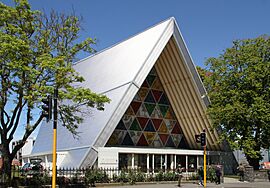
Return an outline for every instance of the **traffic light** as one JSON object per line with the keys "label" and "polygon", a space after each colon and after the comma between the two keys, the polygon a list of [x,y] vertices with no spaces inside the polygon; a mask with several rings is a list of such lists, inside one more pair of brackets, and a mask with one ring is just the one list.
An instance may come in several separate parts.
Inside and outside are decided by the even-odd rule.
{"label": "traffic light", "polygon": [[42,111],[43,109],[42,113],[43,117],[45,117],[47,122],[49,122],[50,119],[51,121],[52,115],[52,98],[49,94],[47,97],[48,98],[43,98],[42,101],[44,104],[42,106]]}
{"label": "traffic light", "polygon": [[205,146],[206,144],[206,134],[204,130],[200,135],[201,146]]}

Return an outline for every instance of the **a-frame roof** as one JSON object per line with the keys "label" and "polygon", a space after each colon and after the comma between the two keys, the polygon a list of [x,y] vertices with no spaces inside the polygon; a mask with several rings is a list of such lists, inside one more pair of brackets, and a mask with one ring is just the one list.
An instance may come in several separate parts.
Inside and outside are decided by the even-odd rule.
{"label": "a-frame roof", "polygon": [[[155,65],[155,67],[174,110],[178,121],[183,125],[182,129],[191,149],[200,149],[199,145],[195,143],[194,135],[199,133],[205,128],[208,134],[209,149],[214,150],[220,150],[221,146],[217,142],[217,132],[210,133],[210,123],[205,113],[206,107],[209,103],[206,93],[184,41],[174,18],[170,18],[162,22],[128,39],[89,57],[82,60],[75,65],[75,69],[87,80],[81,85],[89,88],[95,92],[107,95],[111,100],[110,104],[106,104],[104,112],[93,110],[90,116],[86,117],[77,132],[80,132],[79,139],[74,139],[71,134],[63,127],[59,125],[58,132],[58,151],[68,151],[68,156],[63,162],[63,166],[70,166],[76,164],[79,166],[85,166],[93,163],[97,155],[97,148],[104,146],[132,100],[150,71]],[[52,141],[52,130],[50,126],[43,123],[40,129],[32,155],[51,153]],[[75,157],[79,151],[80,155]],[[76,163],[73,162],[76,157]]]}

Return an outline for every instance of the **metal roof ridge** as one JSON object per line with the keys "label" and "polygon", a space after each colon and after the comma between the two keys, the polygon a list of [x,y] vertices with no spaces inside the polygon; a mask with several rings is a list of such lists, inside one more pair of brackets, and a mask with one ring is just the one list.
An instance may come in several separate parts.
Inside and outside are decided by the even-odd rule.
{"label": "metal roof ridge", "polygon": [[76,65],[86,60],[102,53],[122,43],[129,40],[130,39],[131,39],[149,30],[167,21],[174,20],[176,19],[174,17],[170,17],[156,24],[151,26],[144,30],[131,36],[116,43],[111,46],[105,48],[101,50],[100,51],[93,54],[78,61],[73,64]]}

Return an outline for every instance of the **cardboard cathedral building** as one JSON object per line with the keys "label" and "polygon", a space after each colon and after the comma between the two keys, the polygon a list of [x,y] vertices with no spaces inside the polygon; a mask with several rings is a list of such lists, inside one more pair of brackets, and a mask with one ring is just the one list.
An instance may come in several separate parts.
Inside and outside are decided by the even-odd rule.
{"label": "cardboard cathedral building", "polygon": [[[206,115],[206,108],[209,103],[205,90],[176,22],[174,18],[170,18],[150,28],[115,45],[82,60],[73,67],[86,79],[82,85],[97,93],[104,94],[111,99],[110,103],[105,105],[105,111],[93,110],[88,117],[84,117],[84,122],[78,127],[79,138],[74,139],[71,133],[59,123],[57,134],[57,167],[85,167],[94,165],[105,168],[144,168],[149,170],[154,169],[173,169],[179,163],[188,170],[203,164],[203,151],[200,144],[196,143],[195,136],[205,129],[207,136],[208,163],[223,164],[226,160],[232,161],[233,157],[232,153],[227,151],[225,144],[218,143],[218,135],[216,131],[210,133],[210,121]],[[42,158],[46,166],[50,166],[52,159],[52,126],[44,121],[41,126],[31,155],[23,157],[25,162],[34,157]],[[232,168],[225,166],[225,170]]]}

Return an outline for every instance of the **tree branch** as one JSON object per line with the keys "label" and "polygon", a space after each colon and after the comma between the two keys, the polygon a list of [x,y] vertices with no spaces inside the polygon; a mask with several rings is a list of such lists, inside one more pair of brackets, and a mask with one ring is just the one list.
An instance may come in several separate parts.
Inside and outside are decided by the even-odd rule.
{"label": "tree branch", "polygon": [[9,140],[12,140],[13,138],[13,136],[19,124],[19,122],[21,114],[23,108],[27,102],[27,99],[22,106],[20,108],[16,117],[15,124],[14,122],[13,129],[11,126],[9,130],[12,128],[12,129],[9,135]]}
{"label": "tree branch", "polygon": [[43,117],[41,114],[38,119],[34,125],[33,125],[31,129],[26,129],[25,133],[22,140],[21,140],[19,144],[14,147],[14,149],[13,149],[11,154],[13,158],[14,158],[14,157],[18,151],[19,149],[23,147],[25,143],[28,138],[33,132],[41,122],[43,118]]}

